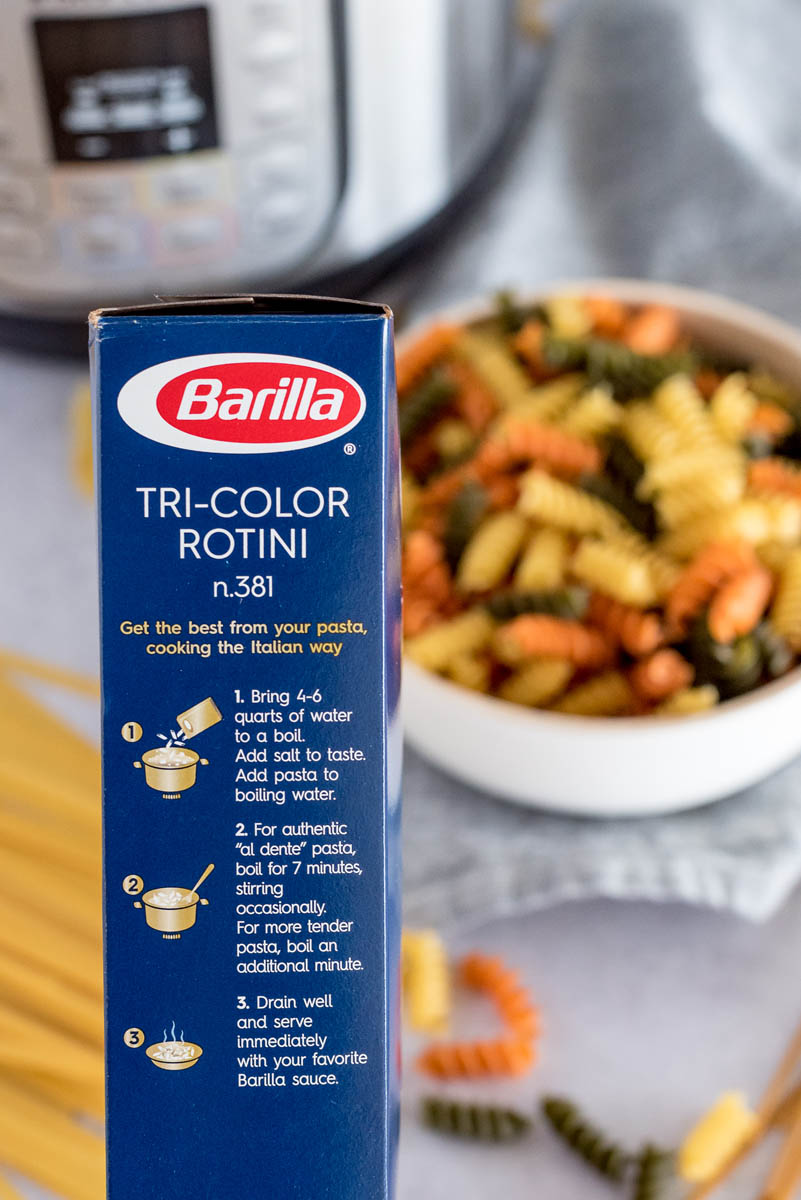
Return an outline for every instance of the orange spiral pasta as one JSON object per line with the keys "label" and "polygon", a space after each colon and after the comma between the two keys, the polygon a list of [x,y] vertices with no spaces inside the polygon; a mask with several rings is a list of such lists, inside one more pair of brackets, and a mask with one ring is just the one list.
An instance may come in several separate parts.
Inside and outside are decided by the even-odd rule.
{"label": "orange spiral pasta", "polygon": [[585,626],[577,622],[541,614],[524,614],[501,627],[497,634],[497,647],[501,655],[508,655],[512,661],[537,656],[567,659],[579,666],[599,668],[607,664],[611,657],[611,647],[609,641],[599,630]]}
{"label": "orange spiral pasta", "polygon": [[543,466],[562,476],[573,477],[586,473],[595,474],[600,471],[602,464],[602,455],[598,446],[557,428],[536,423],[511,420],[507,423],[499,437],[506,449],[510,460]]}
{"label": "orange spiral pasta", "polygon": [[419,1069],[430,1075],[442,1080],[499,1076],[519,1076],[528,1072],[534,1064],[536,1059],[534,1048],[529,1040],[513,1038],[499,1038],[490,1040],[479,1040],[471,1042],[435,1043],[428,1047],[417,1059]]}
{"label": "orange spiral pasta", "polygon": [[472,481],[486,484],[509,467],[509,455],[504,445],[496,440],[489,440],[484,442],[475,455],[465,463],[444,472],[423,488],[421,495],[422,504],[426,507],[446,505],[456,496],[466,482]]}
{"label": "orange spiral pasta", "polygon": [[404,631],[407,636],[413,636],[425,629],[442,610],[451,594],[451,575],[445,562],[442,543],[427,530],[419,529],[412,532],[406,540],[403,556],[402,571],[405,590],[404,613]]}
{"label": "orange spiral pasta", "polygon": [[448,374],[458,388],[453,403],[454,409],[475,434],[481,433],[495,414],[497,409],[497,403],[494,397],[467,364],[457,361],[448,364]]}
{"label": "orange spiral pasta", "polygon": [[724,583],[715,596],[708,611],[707,622],[712,637],[718,642],[729,643],[736,637],[751,632],[756,626],[765,612],[773,589],[773,581],[771,573],[759,563]]}
{"label": "orange spiral pasta", "polygon": [[398,356],[396,366],[397,390],[401,395],[408,390],[440,359],[450,351],[460,333],[459,327],[448,323],[440,322],[431,326]]}
{"label": "orange spiral pasta", "polygon": [[777,404],[765,401],[758,403],[749,421],[748,432],[762,434],[777,440],[785,437],[792,431],[794,422],[788,411]]}
{"label": "orange spiral pasta", "polygon": [[520,488],[519,479],[511,475],[501,475],[487,484],[487,493],[490,510],[501,510],[515,508],[519,497]]}
{"label": "orange spiral pasta", "polygon": [[662,701],[690,685],[694,678],[694,668],[673,648],[665,648],[659,650],[636,664],[629,673],[630,682],[639,699],[648,702],[657,702]]}
{"label": "orange spiral pasta", "polygon": [[648,354],[653,355],[666,353],[674,347],[679,339],[680,329],[678,314],[674,309],[658,305],[647,305],[629,320],[621,338],[628,347],[640,354]]}
{"label": "orange spiral pasta", "polygon": [[627,322],[628,316],[626,308],[622,302],[611,296],[595,295],[584,297],[584,304],[590,319],[593,331],[603,337],[612,339],[619,338],[623,332]]}
{"label": "orange spiral pasta", "polygon": [[531,319],[526,322],[512,340],[513,349],[535,374],[542,377],[549,375],[551,372],[546,363],[543,350],[545,329],[544,325],[539,320]]}
{"label": "orange spiral pasta", "polygon": [[801,472],[793,465],[779,458],[767,458],[751,462],[748,473],[748,481],[751,488],[755,491],[759,491],[788,494],[797,497],[801,497]]}
{"label": "orange spiral pasta", "polygon": [[735,575],[754,566],[756,558],[753,548],[743,540],[712,542],[700,550],[696,556],[681,573],[668,597],[666,609],[669,624],[676,629],[685,629],[689,623],[707,604],[721,585]]}
{"label": "orange spiral pasta", "polygon": [[665,642],[665,631],[660,617],[654,612],[641,610],[625,604],[599,592],[594,592],[591,596],[587,615],[590,622],[598,627],[609,640],[623,647],[625,651],[635,657],[642,657],[658,649]]}
{"label": "orange spiral pasta", "polygon": [[510,1032],[521,1038],[535,1039],[539,1031],[539,1010],[516,972],[504,964],[500,958],[474,953],[467,956],[461,963],[461,975],[467,985],[485,993],[493,1002]]}

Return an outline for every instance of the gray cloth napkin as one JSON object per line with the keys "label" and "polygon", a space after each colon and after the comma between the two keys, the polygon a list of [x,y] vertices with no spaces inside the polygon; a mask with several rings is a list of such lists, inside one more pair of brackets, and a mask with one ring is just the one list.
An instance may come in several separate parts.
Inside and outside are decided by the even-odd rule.
{"label": "gray cloth napkin", "polygon": [[[801,318],[801,139],[800,4],[789,0],[598,0],[575,15],[556,45],[552,65],[527,128],[499,186],[422,271],[412,265],[397,296],[414,315],[501,286],[529,287],[548,280],[593,275],[632,275],[686,283],[729,294],[799,322]],[[801,761],[734,799],[675,817],[606,821],[563,818],[515,808],[453,782],[409,752],[405,772],[405,888],[407,920],[449,926],[590,895],[684,900],[732,910],[751,919],[765,919],[782,903],[801,875]]]}

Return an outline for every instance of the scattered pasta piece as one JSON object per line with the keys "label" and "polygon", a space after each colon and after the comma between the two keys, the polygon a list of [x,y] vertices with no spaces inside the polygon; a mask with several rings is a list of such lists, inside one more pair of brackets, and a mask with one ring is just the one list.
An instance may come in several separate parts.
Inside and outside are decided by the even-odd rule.
{"label": "scattered pasta piece", "polygon": [[674,1155],[649,1143],[644,1146],[636,1160],[634,1184],[632,1200],[660,1200],[673,1178],[674,1162]]}
{"label": "scattered pasta piece", "polygon": [[745,1143],[757,1129],[758,1117],[748,1108],[744,1095],[739,1092],[732,1091],[723,1094],[693,1128],[682,1143],[678,1155],[678,1167],[681,1177],[688,1182],[702,1183],[714,1176],[717,1172]]}
{"label": "scattered pasta piece", "polygon": [[432,1034],[441,1034],[447,1031],[450,1020],[452,1005],[450,973],[446,950],[440,936],[434,930],[404,930],[402,940],[403,988],[405,1013],[410,1026],[414,1031]]}
{"label": "scattered pasta piece", "polygon": [[585,1120],[575,1105],[565,1099],[557,1097],[547,1097],[542,1102],[543,1113],[554,1131],[561,1139],[591,1166],[608,1178],[617,1181],[622,1180],[629,1158],[621,1147],[606,1137],[602,1132]]}
{"label": "scattered pasta piece", "polygon": [[517,973],[508,967],[498,958],[473,953],[464,958],[461,964],[461,975],[467,985],[483,992],[489,996],[510,1033],[525,1039],[533,1039],[539,1034],[539,1010],[532,1000],[528,991],[522,984]]}
{"label": "scattered pasta piece", "polygon": [[517,1140],[531,1131],[533,1121],[515,1110],[484,1104],[471,1104],[438,1097],[427,1097],[422,1100],[421,1111],[423,1123],[436,1131],[475,1141],[506,1142]]}
{"label": "scattered pasta piece", "polygon": [[442,1080],[525,1075],[535,1064],[535,1051],[530,1041],[516,1038],[500,1038],[492,1040],[452,1043],[433,1043],[418,1057],[417,1066],[425,1073]]}

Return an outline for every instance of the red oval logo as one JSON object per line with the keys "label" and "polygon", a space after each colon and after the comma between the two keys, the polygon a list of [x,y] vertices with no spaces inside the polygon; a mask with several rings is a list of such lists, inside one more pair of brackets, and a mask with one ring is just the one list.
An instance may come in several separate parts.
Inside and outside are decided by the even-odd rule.
{"label": "red oval logo", "polygon": [[157,394],[156,405],[159,414],[171,427],[193,436],[218,442],[270,444],[305,443],[328,439],[351,427],[361,415],[363,400],[361,392],[347,377],[320,365],[278,360],[217,363],[183,372],[163,385]]}

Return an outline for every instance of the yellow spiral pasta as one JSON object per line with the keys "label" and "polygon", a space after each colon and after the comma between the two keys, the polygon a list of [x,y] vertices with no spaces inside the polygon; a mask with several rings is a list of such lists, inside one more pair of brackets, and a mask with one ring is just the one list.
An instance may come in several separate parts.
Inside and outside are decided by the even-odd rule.
{"label": "yellow spiral pasta", "polygon": [[756,498],[747,496],[736,504],[719,513],[711,513],[663,537],[658,545],[662,552],[681,560],[692,558],[703,546],[711,542],[742,539],[756,546],[766,543],[790,544],[801,540],[801,501],[792,497],[776,495]]}
{"label": "yellow spiral pasta", "polygon": [[701,685],[681,689],[664,701],[655,709],[656,713],[664,715],[691,715],[707,711],[719,704],[720,698],[717,688],[712,685]]}
{"label": "yellow spiral pasta", "polygon": [[563,583],[569,555],[569,543],[566,534],[558,529],[545,528],[537,531],[531,536],[525,547],[515,570],[513,583],[517,590],[524,591],[557,589]]}
{"label": "yellow spiral pasta", "polygon": [[450,661],[447,672],[449,677],[455,682],[470,690],[481,692],[485,692],[489,689],[491,674],[491,665],[487,658],[472,652],[464,652],[457,655]]}
{"label": "yellow spiral pasta", "polygon": [[637,496],[647,500],[660,493],[718,473],[739,473],[744,487],[745,479],[745,463],[743,454],[732,447],[717,446],[694,451],[686,451],[667,458],[654,461],[649,465],[637,487]]}
{"label": "yellow spiral pasta", "polygon": [[571,373],[532,387],[518,402],[507,406],[508,411],[497,417],[490,430],[492,435],[504,429],[507,420],[512,419],[529,420],[546,424],[555,422],[573,403],[585,387],[586,377],[580,373]]}
{"label": "yellow spiral pasta", "polygon": [[456,579],[457,588],[463,592],[480,592],[489,590],[504,580],[516,560],[529,531],[529,523],[521,513],[514,511],[505,511],[489,516],[481,525],[467,544],[460,561]]}
{"label": "yellow spiral pasta", "polygon": [[677,430],[647,402],[629,404],[625,411],[622,422],[622,431],[635,453],[644,463],[649,464],[673,458],[679,452],[681,441]]}
{"label": "yellow spiral pasta", "polygon": [[452,1006],[451,974],[444,942],[434,930],[404,930],[402,937],[402,968],[404,1011],[411,1028],[418,1032],[437,1035],[447,1032],[450,1021]]}
{"label": "yellow spiral pasta", "polygon": [[716,513],[736,503],[742,498],[745,488],[745,471],[718,469],[711,463],[709,472],[687,479],[682,483],[661,493],[656,501],[656,508],[665,527],[671,529],[688,524],[703,516]]}
{"label": "yellow spiral pasta", "polygon": [[593,588],[626,604],[642,608],[651,607],[658,599],[658,593],[650,567],[640,556],[617,544],[586,538],[581,541],[571,562],[572,573],[580,580]]}
{"label": "yellow spiral pasta", "polygon": [[568,294],[557,294],[545,300],[544,307],[550,331],[558,337],[571,338],[582,338],[591,332],[593,323],[591,312],[581,296]]}
{"label": "yellow spiral pasta", "polygon": [[547,705],[564,692],[574,672],[574,665],[565,659],[538,658],[530,661],[511,674],[498,688],[498,696],[511,702],[530,707],[541,707]]}
{"label": "yellow spiral pasta", "polygon": [[713,423],[718,436],[728,444],[739,445],[748,430],[758,404],[757,398],[749,388],[747,376],[742,372],[734,372],[724,378],[714,392],[709,403],[709,407]]}
{"label": "yellow spiral pasta", "polygon": [[720,440],[710,414],[697,388],[687,376],[677,375],[668,379],[655,390],[653,398],[654,407],[676,432],[682,447],[693,449],[720,444]]}
{"label": "yellow spiral pasta", "polygon": [[619,716],[633,711],[636,701],[635,695],[625,675],[618,671],[608,671],[594,677],[572,689],[557,703],[553,706],[554,710],[566,714],[589,716]]}
{"label": "yellow spiral pasta", "polygon": [[770,616],[771,622],[776,631],[783,636],[794,651],[801,652],[801,549],[795,548],[788,556],[779,576],[778,588]]}
{"label": "yellow spiral pasta", "polygon": [[484,609],[476,608],[437,625],[407,640],[406,651],[410,658],[426,669],[437,672],[445,671],[458,656],[483,649],[490,642],[494,629],[494,622]]}
{"label": "yellow spiral pasta", "polygon": [[684,1140],[678,1154],[678,1167],[681,1177],[688,1182],[701,1183],[712,1178],[725,1163],[737,1153],[758,1128],[758,1117],[750,1110],[742,1092],[731,1091],[723,1094],[708,1112],[703,1115]]}
{"label": "yellow spiral pasta", "polygon": [[601,500],[557,479],[537,469],[526,472],[521,481],[521,490],[518,506],[519,511],[527,516],[568,531],[585,534],[604,534],[622,525],[624,521],[613,508]]}
{"label": "yellow spiral pasta", "polygon": [[532,389],[532,383],[527,373],[507,352],[503,344],[487,334],[463,331],[453,346],[453,355],[469,366],[502,407],[510,407],[526,400]]}
{"label": "yellow spiral pasta", "polygon": [[560,427],[566,432],[584,439],[597,439],[609,433],[620,425],[623,418],[624,409],[613,400],[610,390],[605,385],[598,385],[584,393],[560,421]]}

